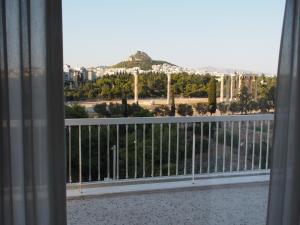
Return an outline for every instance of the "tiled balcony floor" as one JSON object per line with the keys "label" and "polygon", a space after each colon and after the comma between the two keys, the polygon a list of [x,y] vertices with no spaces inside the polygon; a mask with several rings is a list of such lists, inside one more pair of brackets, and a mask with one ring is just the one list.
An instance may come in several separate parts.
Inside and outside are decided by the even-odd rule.
{"label": "tiled balcony floor", "polygon": [[107,225],[140,225],[144,224],[153,225],[182,225],[195,225],[264,225],[266,221],[268,190],[268,184],[246,184],[229,187],[219,187],[215,189],[183,191],[178,190],[173,192],[167,191],[160,193],[119,195],[107,197],[97,197],[80,200],[68,200],[67,204],[68,216],[68,224],[73,225],[96,225],[100,224]]}

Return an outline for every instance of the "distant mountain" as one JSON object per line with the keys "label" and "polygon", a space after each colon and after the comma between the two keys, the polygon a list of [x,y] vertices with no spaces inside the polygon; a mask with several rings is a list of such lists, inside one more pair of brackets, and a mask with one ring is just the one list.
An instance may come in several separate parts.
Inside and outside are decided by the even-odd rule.
{"label": "distant mountain", "polygon": [[262,72],[254,71],[247,70],[241,69],[224,68],[219,68],[211,66],[209,66],[205,67],[199,68],[199,70],[209,72],[216,72],[228,74],[236,72],[244,73],[249,74],[259,74]]}
{"label": "distant mountain", "polygon": [[175,65],[168,62],[159,60],[152,60],[150,56],[146,53],[141,51],[137,51],[136,53],[128,57],[129,58],[110,67],[115,68],[127,68],[140,67],[140,69],[145,70],[151,70],[153,65],[160,65],[164,64]]}

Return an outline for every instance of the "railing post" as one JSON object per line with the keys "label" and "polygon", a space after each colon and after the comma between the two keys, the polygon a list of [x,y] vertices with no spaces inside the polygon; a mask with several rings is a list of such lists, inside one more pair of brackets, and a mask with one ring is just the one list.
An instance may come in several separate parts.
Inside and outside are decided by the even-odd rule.
{"label": "railing post", "polygon": [[192,154],[192,177],[193,183],[194,185],[195,177],[195,123],[193,123],[193,139]]}
{"label": "railing post", "polygon": [[113,180],[116,180],[116,145],[113,145],[112,149],[113,153]]}

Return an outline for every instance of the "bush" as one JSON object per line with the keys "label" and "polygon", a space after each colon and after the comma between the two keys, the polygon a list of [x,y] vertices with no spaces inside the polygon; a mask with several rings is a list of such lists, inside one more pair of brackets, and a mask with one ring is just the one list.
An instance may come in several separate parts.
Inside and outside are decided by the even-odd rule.
{"label": "bush", "polygon": [[252,101],[249,102],[249,111],[256,111],[260,108],[258,108],[258,103],[257,102],[252,100]]}
{"label": "bush", "polygon": [[168,116],[171,114],[171,111],[167,105],[159,105],[161,106],[156,106],[153,111],[153,114],[154,112],[155,116],[161,116],[159,117]]}
{"label": "bush", "polygon": [[94,113],[95,111],[98,115],[98,117],[106,117],[110,116],[108,114],[107,108],[107,104],[106,103],[102,103],[100,104],[96,104],[94,107]]}
{"label": "bush", "polygon": [[182,116],[192,116],[193,114],[193,109],[191,105],[185,104],[179,104],[177,108],[177,113]]}
{"label": "bush", "polygon": [[226,114],[228,112],[228,108],[229,108],[228,104],[223,103],[219,103],[218,105],[218,109],[219,109],[221,115]]}
{"label": "bush", "polygon": [[268,99],[266,98],[259,98],[257,102],[259,110],[263,113],[264,113],[268,112],[271,108],[272,107],[269,103]]}
{"label": "bush", "polygon": [[234,102],[231,102],[229,106],[229,110],[232,114],[240,112],[240,106],[238,102],[232,101]]}
{"label": "bush", "polygon": [[70,106],[65,105],[65,118],[88,118],[88,115],[85,109],[86,108],[77,104]]}
{"label": "bush", "polygon": [[207,113],[208,111],[208,104],[206,103],[198,103],[194,105],[195,110],[200,114],[203,115]]}

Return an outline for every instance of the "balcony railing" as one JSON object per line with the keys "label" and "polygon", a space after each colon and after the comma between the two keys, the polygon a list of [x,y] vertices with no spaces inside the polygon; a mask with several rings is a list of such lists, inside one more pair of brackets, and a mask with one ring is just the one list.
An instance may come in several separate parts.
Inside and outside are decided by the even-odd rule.
{"label": "balcony railing", "polygon": [[179,178],[183,177],[193,179],[197,177],[241,173],[249,174],[259,171],[268,172],[273,130],[273,122],[274,116],[270,114],[260,114],[256,115],[243,115],[209,116],[194,117],[120,118],[83,119],[65,119],[66,133],[67,165],[68,183],[99,182],[108,182],[125,181],[160,178]]}

